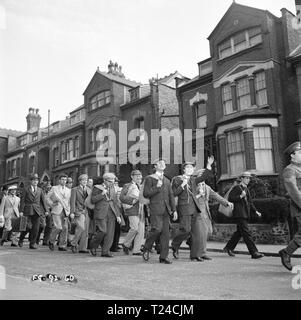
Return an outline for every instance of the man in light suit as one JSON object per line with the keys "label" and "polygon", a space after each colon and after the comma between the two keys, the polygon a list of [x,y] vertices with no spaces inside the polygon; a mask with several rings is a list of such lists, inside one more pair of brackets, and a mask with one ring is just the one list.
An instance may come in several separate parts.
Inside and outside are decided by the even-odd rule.
{"label": "man in light suit", "polygon": [[[20,202],[20,198],[16,196],[16,193],[17,187],[15,184],[14,186],[10,186],[8,189],[8,195],[3,197],[0,207],[0,217],[3,217],[4,221],[4,228],[0,244],[2,246],[7,239],[9,233],[12,229],[13,221],[20,217],[19,208]],[[12,241],[11,246],[16,247],[17,245],[17,240],[18,232],[12,232],[11,239]]]}
{"label": "man in light suit", "polygon": [[89,218],[87,213],[87,209],[85,205],[85,200],[91,191],[87,186],[88,176],[89,175],[83,174],[78,177],[79,182],[79,186],[76,187],[71,190],[71,201],[70,218],[73,219],[76,225],[75,234],[73,239],[71,242],[71,249],[73,253],[78,253],[78,242],[79,244],[79,253],[88,253],[87,247],[88,241],[88,228]]}
{"label": "man in light suit", "polygon": [[[44,194],[41,188],[38,187],[39,178],[37,174],[33,174],[30,178],[30,186],[27,188],[25,188],[22,194],[20,208],[20,215],[23,215],[27,217],[27,225],[30,230],[29,237],[29,243],[30,241],[29,248],[32,249],[37,249],[38,247],[36,243],[40,226],[40,217],[45,215],[46,217],[48,214],[48,208]],[[21,233],[20,239],[24,239],[25,235],[27,231]],[[19,240],[19,246],[22,246],[22,241]]]}
{"label": "man in light suit", "polygon": [[102,243],[102,257],[112,258],[114,256],[109,252],[113,242],[116,220],[120,225],[121,221],[121,215],[120,211],[118,207],[117,195],[114,188],[115,176],[113,173],[105,173],[103,176],[104,183],[101,185],[96,184],[93,188],[91,199],[91,203],[95,204],[94,213],[94,224],[95,230],[92,238],[90,244],[90,248],[89,248],[91,255],[96,256],[96,250],[98,246]]}
{"label": "man in light suit", "polygon": [[66,185],[67,179],[67,175],[61,174],[59,177],[59,183],[57,186],[53,186],[49,193],[47,195],[48,201],[51,207],[51,212],[53,219],[53,223],[54,225],[50,237],[49,244],[49,248],[52,252],[54,249],[54,245],[56,238],[60,233],[59,242],[59,251],[67,251],[68,222],[68,217],[70,214],[70,205],[71,191]]}
{"label": "man in light suit", "polygon": [[159,263],[169,264],[173,263],[168,259],[169,243],[169,226],[170,216],[172,216],[173,220],[177,220],[177,215],[174,197],[170,181],[164,176],[164,171],[166,167],[166,163],[164,159],[159,159],[154,162],[155,164],[156,173],[147,177],[146,176],[143,194],[144,197],[150,200],[150,218],[151,230],[145,242],[143,250],[143,259],[148,262],[149,258],[149,253],[156,239],[160,236],[160,254]]}

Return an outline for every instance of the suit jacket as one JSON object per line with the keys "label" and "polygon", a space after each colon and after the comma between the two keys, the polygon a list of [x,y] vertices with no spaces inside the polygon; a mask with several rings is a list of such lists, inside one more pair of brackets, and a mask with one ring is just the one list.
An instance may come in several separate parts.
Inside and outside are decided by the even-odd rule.
{"label": "suit jacket", "polygon": [[174,178],[172,182],[172,188],[174,195],[174,196],[178,197],[178,210],[181,215],[192,215],[196,212],[201,212],[201,208],[200,207],[199,202],[196,197],[197,191],[197,187],[198,183],[200,183],[203,178],[201,177],[190,177],[188,184],[183,188],[182,187],[183,180],[182,176],[177,176],[179,177]]}
{"label": "suit jacket", "polygon": [[76,186],[78,187],[74,187],[71,191],[70,209],[70,213],[74,213],[76,215],[74,216],[79,216],[82,214],[86,216],[87,212],[87,209],[85,205],[85,200],[89,193],[91,192],[89,188],[86,188],[86,194],[84,194],[83,188],[80,186]]}
{"label": "suit jacket", "polygon": [[[233,218],[248,219],[250,219],[251,215],[251,210],[256,211],[256,209],[252,201],[250,193],[248,189],[239,184],[240,185],[235,186],[231,191],[228,198],[229,201],[234,203]],[[247,193],[246,197],[242,198],[240,198],[240,196],[243,190]]]}
{"label": "suit jacket", "polygon": [[32,188],[30,185],[29,187],[25,188],[23,192],[21,197],[20,208],[20,212],[24,212],[24,216],[33,216],[35,213],[42,217],[48,210],[48,207],[46,201],[44,193],[41,188],[37,187],[37,189],[36,193],[33,193]]}
{"label": "suit jacket", "polygon": [[71,191],[69,188],[65,187],[64,189],[64,193],[62,193],[62,189],[60,185],[56,186],[53,186],[47,195],[48,201],[51,207],[51,212],[52,214],[59,215],[64,211],[65,215],[69,217],[70,211],[70,205]]}
{"label": "suit jacket", "polygon": [[[128,191],[133,184],[131,181],[131,183],[125,184],[122,190],[120,195],[120,199],[121,203],[125,204],[132,205],[135,198],[128,195]],[[139,214],[139,201],[135,203],[132,208],[126,209],[124,211],[125,215],[128,216],[138,216]]]}
{"label": "suit jacket", "polygon": [[20,216],[19,211],[20,202],[20,198],[16,196],[12,197],[8,195],[9,196],[4,196],[1,202],[0,209],[0,216],[4,216],[5,218],[14,217],[18,217]]}
{"label": "suit jacket", "polygon": [[298,215],[301,215],[301,165],[300,165],[292,163],[286,167],[283,172],[284,185],[287,192],[291,200],[291,205],[290,209],[291,213],[291,216],[294,217]]}
{"label": "suit jacket", "polygon": [[113,194],[112,194],[110,199],[108,199],[108,195],[103,195],[102,193],[104,189],[104,185],[95,185],[92,191],[91,202],[95,204],[94,213],[94,219],[102,219],[106,218],[106,217],[110,208],[113,212],[116,218],[121,216],[120,210],[119,210],[118,206],[118,202],[117,195],[113,187],[112,190]]}
{"label": "suit jacket", "polygon": [[176,211],[175,201],[170,181],[165,177],[163,177],[163,183],[161,187],[157,187],[158,178],[155,174],[146,177],[144,187],[143,193],[144,197],[150,199],[149,207],[150,209],[150,215],[163,215],[167,211],[170,216],[173,212]]}

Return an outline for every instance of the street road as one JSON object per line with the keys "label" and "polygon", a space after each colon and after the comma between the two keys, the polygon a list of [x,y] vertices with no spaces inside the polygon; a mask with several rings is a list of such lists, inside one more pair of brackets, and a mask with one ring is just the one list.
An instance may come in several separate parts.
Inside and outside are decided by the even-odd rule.
{"label": "street road", "polygon": [[[26,247],[20,248],[12,248],[8,244],[0,248],[0,264],[6,268],[6,290],[0,290],[0,299],[85,299],[118,300],[122,299],[139,300],[149,299],[194,300],[220,299],[224,300],[241,299],[283,299],[295,300],[301,298],[301,289],[295,291],[292,287],[292,280],[295,275],[284,269],[280,263],[280,259],[275,257],[265,257],[260,260],[252,260],[248,255],[237,255],[233,258],[221,253],[209,253],[213,260],[199,263],[189,261],[189,252],[185,250],[180,250],[180,258],[171,265],[159,264],[157,254],[152,254],[149,262],[145,263],[141,257],[127,256],[120,252],[112,259],[99,257],[93,257],[88,254],[74,254],[70,251],[66,252],[51,251],[46,247],[41,247],[37,250],[30,250]],[[78,279],[78,283],[69,283],[62,280],[54,283],[48,281],[42,282],[30,280],[34,274],[48,274],[48,272],[62,277],[66,275],[73,274]],[[293,259],[294,264],[300,263],[300,259]]]}

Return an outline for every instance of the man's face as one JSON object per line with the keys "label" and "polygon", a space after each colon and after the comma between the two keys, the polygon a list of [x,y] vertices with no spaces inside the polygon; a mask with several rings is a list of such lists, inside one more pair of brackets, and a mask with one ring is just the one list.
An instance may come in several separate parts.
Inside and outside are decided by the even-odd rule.
{"label": "man's face", "polygon": [[295,151],[292,155],[291,153],[292,162],[293,161],[296,163],[301,164],[301,150],[299,150]]}
{"label": "man's face", "polygon": [[14,196],[15,194],[16,196],[16,191],[18,190],[15,189],[11,189],[9,192],[10,194]]}
{"label": "man's face", "polygon": [[250,181],[250,177],[242,177],[242,183],[246,185],[248,185]]}
{"label": "man's face", "polygon": [[105,184],[107,188],[114,186],[115,180],[116,179],[107,179],[104,181],[104,185]]}
{"label": "man's face", "polygon": [[132,181],[137,184],[141,184],[142,180],[142,175],[133,175],[132,177]]}
{"label": "man's face", "polygon": [[195,169],[193,165],[186,165],[184,170],[184,174],[188,176],[194,175],[193,174]]}
{"label": "man's face", "polygon": [[63,177],[59,180],[59,184],[64,187],[65,187],[67,182],[67,178],[65,177]]}
{"label": "man's face", "polygon": [[31,180],[31,185],[35,187],[37,187],[39,180],[37,179],[33,179],[35,180]]}
{"label": "man's face", "polygon": [[88,179],[84,178],[79,181],[79,182],[81,186],[86,187],[87,185]]}
{"label": "man's face", "polygon": [[166,164],[164,160],[161,160],[157,162],[155,166],[155,169],[159,171],[164,171],[166,168]]}
{"label": "man's face", "polygon": [[91,188],[93,187],[93,179],[88,179],[88,181],[87,186]]}

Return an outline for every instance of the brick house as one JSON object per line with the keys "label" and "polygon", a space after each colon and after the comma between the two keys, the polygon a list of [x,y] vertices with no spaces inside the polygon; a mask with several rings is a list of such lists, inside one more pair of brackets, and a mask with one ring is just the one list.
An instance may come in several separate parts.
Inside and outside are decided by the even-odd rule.
{"label": "brick house", "polygon": [[295,62],[294,58],[288,63],[289,54],[301,43],[301,34],[290,27],[290,22],[295,16],[287,10],[281,9],[282,15],[279,19],[268,11],[233,3],[208,37],[210,48],[210,58],[199,63],[199,75],[189,81],[179,81],[177,89],[180,111],[181,126],[182,130],[186,128],[192,129],[203,128],[205,132],[205,154],[212,153],[216,156],[217,164],[215,169],[217,186],[221,190],[240,173],[245,170],[249,170],[259,176],[267,177],[271,182],[276,193],[280,191],[279,176],[287,161],[282,154],[287,145],[298,139],[298,134],[295,124],[296,119],[300,118],[300,105],[296,75],[291,65]]}

